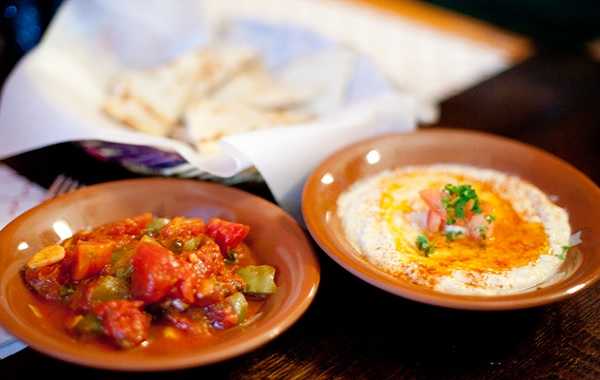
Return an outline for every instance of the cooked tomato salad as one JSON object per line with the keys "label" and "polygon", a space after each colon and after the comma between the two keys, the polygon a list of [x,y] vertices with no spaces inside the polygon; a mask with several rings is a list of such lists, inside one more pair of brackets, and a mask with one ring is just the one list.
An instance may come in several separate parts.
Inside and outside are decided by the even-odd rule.
{"label": "cooked tomato salad", "polygon": [[[61,322],[67,331],[80,339],[106,342],[123,349],[150,345],[162,339],[178,339],[185,336],[205,337],[251,321],[265,298],[276,291],[275,268],[267,265],[257,265],[249,248],[244,242],[250,230],[249,226],[220,219],[212,219],[206,223],[200,218],[175,217],[171,219],[154,217],[150,212],[88,230],[82,230],[60,244],[47,246],[31,257],[22,272],[25,283],[43,300],[41,307],[49,305],[55,308],[47,314],[56,316],[58,306]],[[31,305],[33,313],[44,314],[35,305]]]}

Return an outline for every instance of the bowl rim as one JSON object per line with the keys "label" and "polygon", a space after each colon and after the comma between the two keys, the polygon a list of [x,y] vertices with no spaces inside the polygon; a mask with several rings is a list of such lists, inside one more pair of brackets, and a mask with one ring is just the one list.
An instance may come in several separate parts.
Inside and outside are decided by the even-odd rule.
{"label": "bowl rim", "polygon": [[[331,231],[310,208],[311,199],[316,196],[321,178],[340,157],[360,147],[373,145],[385,139],[427,134],[441,137],[446,136],[477,137],[529,150],[534,154],[559,166],[568,171],[600,200],[600,188],[584,174],[567,162],[537,147],[512,139],[491,133],[468,129],[436,127],[416,130],[408,133],[389,133],[361,140],[336,151],[323,160],[312,172],[305,183],[302,194],[302,214],[308,230],[321,249],[334,261],[360,279],[391,294],[422,303],[453,309],[485,311],[514,310],[536,307],[564,300],[588,288],[600,279],[600,265],[579,280],[577,284],[565,289],[562,280],[550,285],[545,289],[554,289],[549,293],[541,296],[534,291],[510,295],[488,296],[459,295],[440,292],[402,280],[384,272],[353,253],[337,246],[330,237]],[[394,278],[393,282],[372,277],[374,274],[380,277]],[[572,275],[581,270],[579,267]],[[521,296],[516,301],[514,296]]]}
{"label": "bowl rim", "polygon": [[[225,191],[235,193],[261,203],[262,208],[274,209],[294,231],[295,235],[302,238],[305,248],[302,254],[315,270],[302,278],[310,289],[304,297],[298,297],[298,301],[290,307],[290,311],[285,317],[274,322],[272,326],[248,339],[242,339],[233,344],[199,356],[177,357],[171,359],[168,363],[148,361],[134,361],[111,362],[88,356],[78,356],[62,350],[53,351],[47,348],[44,343],[26,333],[22,333],[21,328],[14,328],[15,320],[0,301],[0,326],[12,335],[34,349],[51,357],[75,364],[87,366],[99,369],[134,372],[151,371],[164,371],[203,366],[220,362],[251,352],[273,340],[292,326],[306,311],[313,301],[318,291],[320,280],[320,265],[310,241],[301,227],[288,213],[275,204],[263,198],[242,190],[216,183],[187,179],[165,178],[139,178],[105,182],[85,187],[47,200],[21,214],[0,230],[0,242],[19,223],[34,214],[58,201],[64,201],[76,194],[82,194],[99,191],[107,191],[116,186],[135,186],[169,182],[176,184],[187,183],[193,186],[204,187],[215,194]],[[1,275],[7,266],[2,266],[0,270]]]}

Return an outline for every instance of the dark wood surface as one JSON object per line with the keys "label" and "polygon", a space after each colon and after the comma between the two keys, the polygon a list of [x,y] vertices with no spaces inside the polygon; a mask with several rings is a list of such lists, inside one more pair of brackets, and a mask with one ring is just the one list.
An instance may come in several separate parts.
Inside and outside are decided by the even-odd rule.
{"label": "dark wood surface", "polygon": [[[250,354],[212,366],[168,373],[129,374],[83,368],[55,360],[27,349],[0,362],[1,379],[31,378],[42,375],[78,377],[86,380],[112,378],[199,379],[237,378],[268,379],[327,379],[334,378],[365,379],[417,378],[426,379],[600,379],[600,284],[595,286],[562,303],[529,310],[489,313],[456,311],[423,305],[390,295],[359,280],[340,267],[315,246],[322,266],[321,286],[314,302],[304,316],[291,328],[269,344]],[[581,52],[543,51],[527,61],[442,103],[441,125],[490,131],[541,147],[571,163],[600,184],[600,65]],[[12,158],[6,163],[46,187],[58,173],[65,173],[88,184],[136,176],[114,165],[89,158],[76,145],[64,144]],[[271,199],[268,189],[263,184],[247,184],[241,188]]]}

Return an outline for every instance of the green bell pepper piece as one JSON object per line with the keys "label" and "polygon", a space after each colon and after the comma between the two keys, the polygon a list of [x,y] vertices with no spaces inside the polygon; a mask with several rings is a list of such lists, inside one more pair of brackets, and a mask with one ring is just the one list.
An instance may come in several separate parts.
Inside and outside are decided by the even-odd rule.
{"label": "green bell pepper piece", "polygon": [[195,237],[187,240],[185,242],[183,246],[183,250],[188,251],[196,251],[200,245],[202,241],[202,237]]}
{"label": "green bell pepper piece", "polygon": [[99,278],[98,282],[94,284],[94,287],[91,291],[90,299],[94,302],[100,302],[112,300],[127,299],[130,293],[128,284],[124,279],[113,276],[103,276]]}
{"label": "green bell pepper piece", "polygon": [[154,218],[148,225],[146,228],[145,233],[148,234],[153,235],[159,232],[163,227],[167,225],[170,221],[168,218]]}
{"label": "green bell pepper piece", "polygon": [[262,295],[273,294],[278,289],[274,281],[275,271],[274,267],[267,265],[260,265],[258,266],[250,265],[239,269],[235,272],[244,280],[245,284],[244,293]]}
{"label": "green bell pepper piece", "polygon": [[236,292],[226,298],[226,302],[230,304],[238,317],[238,324],[244,321],[247,313],[248,307],[248,303],[243,294],[239,292]]}
{"label": "green bell pepper piece", "polygon": [[97,317],[92,314],[85,314],[82,319],[78,321],[74,328],[78,333],[83,334],[99,334],[103,332],[101,321]]}

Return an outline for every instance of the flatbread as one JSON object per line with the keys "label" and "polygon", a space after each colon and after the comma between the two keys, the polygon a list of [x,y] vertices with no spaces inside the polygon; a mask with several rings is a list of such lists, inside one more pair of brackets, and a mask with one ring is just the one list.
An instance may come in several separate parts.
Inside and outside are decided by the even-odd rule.
{"label": "flatbread", "polygon": [[165,136],[171,133],[183,114],[184,108],[191,98],[202,93],[208,93],[251,61],[257,56],[248,49],[223,47],[216,49],[205,49],[184,55],[165,65],[149,70],[127,72],[115,78],[110,93],[103,108],[108,115],[122,122],[135,129],[156,135]]}
{"label": "flatbread", "polygon": [[276,81],[273,77],[262,64],[255,64],[240,73],[216,91],[211,98],[221,102],[241,102],[251,106],[267,110],[271,110],[291,108],[297,107],[307,102],[312,95],[311,91],[303,91]]}
{"label": "flatbread", "polygon": [[310,116],[287,111],[268,111],[260,110],[239,102],[223,102],[212,100],[204,100],[190,104],[186,110],[184,118],[189,140],[194,142],[195,146],[203,153],[213,153],[218,151],[217,141],[225,136],[283,125],[293,124],[308,120]]}

